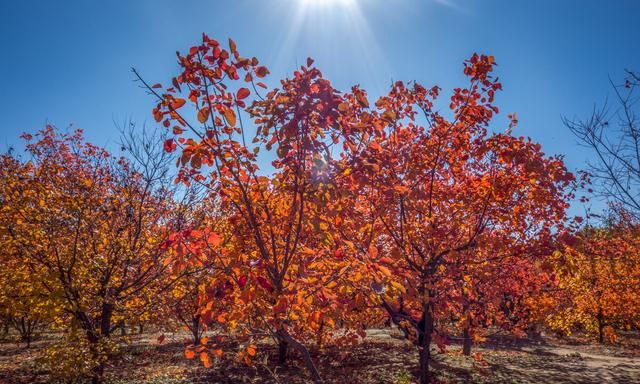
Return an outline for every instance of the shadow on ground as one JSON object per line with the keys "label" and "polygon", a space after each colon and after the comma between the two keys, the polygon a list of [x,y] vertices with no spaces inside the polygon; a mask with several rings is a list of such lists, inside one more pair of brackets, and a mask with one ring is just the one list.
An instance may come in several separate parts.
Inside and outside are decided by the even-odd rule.
{"label": "shadow on ground", "polygon": [[[435,350],[432,367],[439,383],[517,383],[528,384],[538,383],[583,384],[618,383],[623,384],[640,383],[640,359],[629,357],[616,357],[583,350],[571,345],[558,346],[553,344],[491,340],[488,344],[476,349],[476,359],[460,355],[460,346],[454,345],[443,354]],[[301,360],[293,352],[286,367],[281,367],[274,361],[275,347],[266,344],[259,347],[265,356],[253,368],[234,362],[231,356],[215,361],[212,369],[206,369],[196,360],[185,360],[184,355],[184,340],[179,337],[170,338],[160,345],[153,336],[134,338],[107,370],[107,382],[113,384],[133,384],[216,383],[221,384],[252,383],[299,384],[310,382]],[[396,338],[388,331],[373,331],[365,343],[353,347],[312,349],[311,353],[327,384],[384,384],[389,383],[408,384],[414,382],[417,353],[412,346]],[[20,348],[12,344],[0,344],[0,384],[50,383],[49,374],[37,366],[38,355],[46,342],[39,342],[29,349]]]}

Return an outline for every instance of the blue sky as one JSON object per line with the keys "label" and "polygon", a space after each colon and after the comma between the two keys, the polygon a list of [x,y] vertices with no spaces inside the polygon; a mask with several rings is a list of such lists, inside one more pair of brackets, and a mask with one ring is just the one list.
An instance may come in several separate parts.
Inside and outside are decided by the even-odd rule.
{"label": "blue sky", "polygon": [[[151,82],[166,82],[176,73],[175,50],[185,50],[199,40],[202,32],[221,40],[233,37],[243,55],[257,56],[271,71],[268,85],[274,85],[310,56],[336,86],[345,89],[357,82],[377,96],[394,80],[417,80],[426,85],[438,84],[446,91],[463,83],[461,62],[475,52],[495,55],[504,89],[496,101],[502,111],[493,128],[502,131],[507,125],[507,112],[517,112],[520,124],[514,134],[529,136],[542,144],[546,153],[564,153],[571,169],[582,167],[588,156],[562,124],[561,117],[585,116],[610,93],[609,78],[621,79],[625,68],[640,69],[640,51],[637,44],[640,37],[640,1],[568,1],[360,0],[195,0],[191,1],[135,0],[95,1],[91,0],[41,1],[0,1],[1,82],[4,90],[0,96],[0,151],[19,143],[19,132],[38,130],[48,121],[62,128],[70,124],[83,128],[92,142],[115,149],[119,136],[114,123],[131,119],[140,123],[154,124],[150,112],[154,101],[135,85],[130,68],[134,66]],[[449,104],[443,99],[442,109]]]}

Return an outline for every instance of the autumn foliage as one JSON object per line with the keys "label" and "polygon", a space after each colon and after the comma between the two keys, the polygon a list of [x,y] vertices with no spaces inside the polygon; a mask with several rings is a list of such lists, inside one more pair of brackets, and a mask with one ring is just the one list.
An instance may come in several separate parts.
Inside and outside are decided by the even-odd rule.
{"label": "autumn foliage", "polygon": [[638,309],[640,304],[638,289],[640,281],[638,242],[638,224],[631,216],[627,215],[602,228],[586,227],[565,243],[564,247],[556,252],[554,256],[560,293],[552,297],[556,300],[546,322],[553,329],[564,334],[570,334],[576,331],[582,331],[602,342],[615,342],[617,338],[616,330],[621,331],[636,329],[640,321]]}
{"label": "autumn foliage", "polygon": [[166,85],[149,83],[135,70],[136,78],[154,99],[153,118],[165,131],[160,140],[128,144],[129,157],[116,157],[84,140],[80,131],[62,133],[51,126],[27,139],[28,161],[3,155],[0,184],[0,237],[3,263],[15,272],[0,274],[2,316],[25,323],[28,329],[46,324],[71,331],[67,341],[88,357],[86,373],[97,383],[117,347],[112,335],[116,329],[144,322],[165,330],[184,327],[191,334],[184,355],[210,368],[228,354],[244,365],[264,364],[256,357],[270,352],[261,348],[270,339],[277,347],[277,362],[285,365],[292,354],[302,359],[313,382],[323,382],[310,351],[330,345],[346,350],[366,337],[366,327],[382,327],[388,318],[416,348],[420,383],[433,379],[429,367],[432,344],[443,350],[455,337],[463,340],[465,354],[495,330],[522,335],[542,325],[567,333],[582,329],[613,341],[614,330],[638,327],[639,295],[624,288],[638,285],[637,222],[628,220],[606,228],[579,228],[569,225],[566,214],[576,183],[560,156],[547,156],[532,139],[511,135],[517,121],[513,113],[509,127],[493,127],[492,120],[499,112],[494,100],[503,86],[494,75],[495,58],[474,53],[461,67],[467,81],[447,97],[439,86],[397,81],[375,101],[358,85],[344,92],[333,87],[311,59],[271,90],[264,82],[270,71],[255,58],[241,55],[232,39],[225,45],[203,34],[201,43],[177,55],[179,71]]}

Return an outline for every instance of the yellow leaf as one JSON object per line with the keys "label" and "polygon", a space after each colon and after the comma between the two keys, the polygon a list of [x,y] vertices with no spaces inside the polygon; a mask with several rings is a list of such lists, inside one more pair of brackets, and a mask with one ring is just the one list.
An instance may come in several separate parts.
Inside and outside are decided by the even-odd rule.
{"label": "yellow leaf", "polygon": [[229,126],[234,127],[236,124],[236,116],[233,110],[229,108],[226,108],[224,112],[224,116]]}
{"label": "yellow leaf", "polygon": [[210,109],[207,107],[203,108],[198,111],[198,120],[200,123],[204,123],[208,120],[210,113]]}
{"label": "yellow leaf", "polygon": [[386,267],[381,265],[377,265],[378,270],[379,270],[385,275],[388,277],[392,276],[391,275],[391,271]]}
{"label": "yellow leaf", "polygon": [[209,355],[205,352],[201,352],[200,355],[200,359],[203,364],[206,368],[209,368],[211,365],[209,358]]}

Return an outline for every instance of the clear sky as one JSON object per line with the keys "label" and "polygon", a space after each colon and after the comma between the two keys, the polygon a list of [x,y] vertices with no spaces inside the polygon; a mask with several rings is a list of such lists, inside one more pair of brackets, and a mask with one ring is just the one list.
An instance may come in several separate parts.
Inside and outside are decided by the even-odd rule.
{"label": "clear sky", "polygon": [[[609,77],[620,80],[625,68],[640,70],[640,1],[539,0],[535,1],[394,0],[166,0],[64,0],[0,0],[0,76],[3,91],[0,95],[0,151],[18,143],[19,132],[38,130],[48,121],[62,128],[70,124],[83,128],[92,142],[114,149],[119,137],[114,123],[131,119],[140,123],[154,124],[150,112],[154,101],[134,84],[130,68],[134,66],[151,82],[166,83],[177,71],[175,53],[197,43],[203,31],[220,41],[232,36],[244,56],[257,56],[272,71],[267,84],[274,85],[310,56],[336,86],[345,89],[358,82],[374,96],[383,93],[392,80],[417,80],[425,85],[439,84],[445,91],[463,83],[462,61],[474,52],[495,55],[504,89],[496,101],[502,111],[493,128],[502,131],[507,125],[506,113],[517,112],[520,123],[514,134],[529,136],[541,143],[548,154],[564,153],[571,169],[583,166],[588,153],[581,149],[561,121],[561,117],[587,116],[594,104],[602,102],[610,92]],[[441,105],[444,110],[448,104],[445,98]]]}

